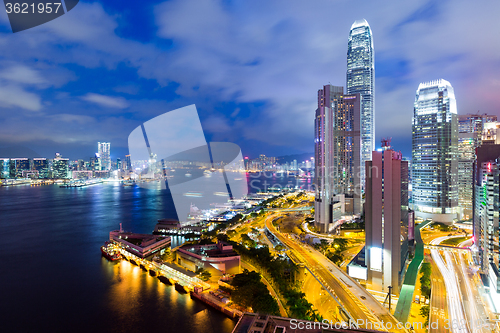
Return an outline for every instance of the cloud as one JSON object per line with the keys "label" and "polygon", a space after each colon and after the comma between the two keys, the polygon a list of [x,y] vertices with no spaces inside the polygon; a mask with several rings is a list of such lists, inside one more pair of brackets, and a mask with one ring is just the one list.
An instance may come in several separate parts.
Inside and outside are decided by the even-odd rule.
{"label": "cloud", "polygon": [[4,79],[23,84],[41,84],[47,81],[43,78],[42,78],[38,71],[33,70],[33,69],[23,65],[14,65],[5,68],[0,71],[0,79]]}
{"label": "cloud", "polygon": [[41,98],[37,95],[33,93],[25,91],[20,87],[16,85],[4,85],[0,84],[0,108],[13,108],[18,107],[26,110],[33,111],[39,111],[42,107],[41,102]]}
{"label": "cloud", "polygon": [[107,107],[122,109],[126,108],[130,105],[129,104],[124,98],[120,97],[112,97],[93,93],[89,93],[84,96],[80,97],[84,100],[89,102],[98,104],[102,106]]}

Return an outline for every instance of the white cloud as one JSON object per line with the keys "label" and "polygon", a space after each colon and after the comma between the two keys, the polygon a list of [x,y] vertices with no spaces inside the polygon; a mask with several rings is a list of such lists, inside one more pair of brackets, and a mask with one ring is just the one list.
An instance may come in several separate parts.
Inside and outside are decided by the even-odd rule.
{"label": "white cloud", "polygon": [[113,97],[92,93],[85,94],[87,95],[80,97],[84,100],[93,103],[101,105],[101,106],[122,109],[126,108],[130,105],[129,104],[124,98],[120,97]]}
{"label": "white cloud", "polygon": [[4,85],[0,84],[0,107],[13,108],[17,107],[31,111],[39,111],[42,107],[41,103],[41,99],[38,95],[26,91],[22,88],[16,85]]}
{"label": "white cloud", "polygon": [[44,78],[42,78],[38,71],[33,70],[33,69],[23,65],[16,64],[12,66],[8,66],[0,71],[0,78],[23,84],[41,84],[46,82]]}

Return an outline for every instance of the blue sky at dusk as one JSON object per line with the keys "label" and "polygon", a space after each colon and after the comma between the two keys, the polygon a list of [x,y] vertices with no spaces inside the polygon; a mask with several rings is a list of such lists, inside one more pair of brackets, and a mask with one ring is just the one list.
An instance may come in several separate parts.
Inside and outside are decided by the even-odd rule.
{"label": "blue sky at dusk", "polygon": [[411,121],[415,92],[420,82],[442,78],[454,85],[459,114],[480,112],[500,115],[500,2],[494,1],[292,1],[259,1],[174,0],[170,1],[128,1],[80,2],[74,9],[56,20],[13,35],[5,11],[0,12],[0,147],[24,145],[49,158],[57,151],[70,158],[89,158],[97,149],[97,141],[111,141],[113,159],[127,154],[127,139],[130,132],[142,123],[165,112],[195,103],[208,141],[233,141],[241,146],[244,154],[253,157],[261,153],[273,156],[309,152],[313,152],[313,125],[318,89],[328,83],[345,86],[347,40],[351,23],[364,17],[370,24],[374,37],[376,85],[375,89],[376,143],[383,137],[392,137],[394,147],[409,156],[411,149]]}

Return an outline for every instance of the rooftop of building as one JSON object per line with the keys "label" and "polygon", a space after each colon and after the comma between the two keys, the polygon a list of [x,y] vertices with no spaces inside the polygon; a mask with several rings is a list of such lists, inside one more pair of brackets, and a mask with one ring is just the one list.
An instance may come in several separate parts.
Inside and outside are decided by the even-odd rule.
{"label": "rooftop of building", "polygon": [[183,250],[183,251],[191,253],[198,256],[205,257],[227,257],[238,256],[238,254],[234,251],[232,246],[224,242],[218,241],[217,244],[195,245],[190,244],[182,246],[179,250]]}
{"label": "rooftop of building", "polygon": [[446,80],[442,79],[437,79],[439,80],[434,80],[426,82],[420,83],[418,87],[418,90],[434,87],[442,87],[440,88],[448,87],[452,87],[450,82]]}
{"label": "rooftop of building", "polygon": [[139,247],[144,248],[158,242],[170,237],[152,235],[150,234],[141,234],[129,232],[121,232],[117,230],[110,232],[110,237],[115,237],[119,239],[122,239],[127,242],[134,245]]}
{"label": "rooftop of building", "polygon": [[352,24],[351,29],[351,30],[359,27],[368,26],[369,28],[369,26],[368,22],[364,19],[359,19],[361,20],[354,20],[356,21]]}
{"label": "rooftop of building", "polygon": [[380,331],[360,329],[341,328],[340,322],[336,325],[332,322],[327,328],[319,322],[314,323],[295,319],[251,313],[245,313],[238,322],[232,333],[247,333],[251,332],[274,333],[294,332],[295,333],[318,333],[337,332],[341,333],[358,332],[380,332]]}

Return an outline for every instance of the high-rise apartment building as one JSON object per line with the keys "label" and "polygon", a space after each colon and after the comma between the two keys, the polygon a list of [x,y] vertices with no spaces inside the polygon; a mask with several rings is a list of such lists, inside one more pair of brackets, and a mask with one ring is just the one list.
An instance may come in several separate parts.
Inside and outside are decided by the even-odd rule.
{"label": "high-rise apartment building", "polygon": [[110,170],[111,168],[110,147],[110,143],[108,142],[98,142],[98,153],[100,157],[101,161],[101,170]]}
{"label": "high-rise apartment building", "polygon": [[475,149],[482,144],[482,135],[486,124],[497,121],[497,116],[484,114],[482,115],[476,114],[458,115],[458,176],[459,206],[461,210],[461,219],[466,220],[472,219],[473,199],[473,166],[475,159]]}
{"label": "high-rise apartment building", "polygon": [[450,83],[443,79],[420,84],[417,90],[415,99],[412,132],[412,203],[416,217],[431,218],[436,222],[451,223],[459,217],[458,196],[458,130],[457,109],[454,91]]}
{"label": "high-rise apartment building", "polygon": [[[375,101],[374,97],[375,91],[375,81],[374,52],[372,32],[367,21],[363,19],[355,21],[352,25],[349,33],[347,57],[347,94],[352,94],[359,93],[361,96],[361,115],[360,119],[361,125],[361,155],[362,179],[364,176],[363,169],[366,161],[371,160],[371,152],[375,150]],[[361,185],[364,186],[363,180]]]}
{"label": "high-rise apartment building", "polygon": [[360,175],[361,149],[360,126],[360,94],[344,95],[342,86],[325,85],[318,93],[318,106],[315,117],[315,182],[316,186],[315,217],[316,226],[323,232],[329,232],[335,221],[333,207],[337,207],[338,202],[342,201],[338,195],[345,195],[348,206],[341,208],[356,214],[361,214],[361,188]]}
{"label": "high-rise apartment building", "polygon": [[389,148],[382,151],[372,151],[372,160],[366,162],[365,217],[366,234],[365,261],[367,269],[367,281],[371,289],[383,292],[387,292],[390,285],[393,293],[398,295],[401,288],[408,258],[408,162],[402,160],[402,154]]}

